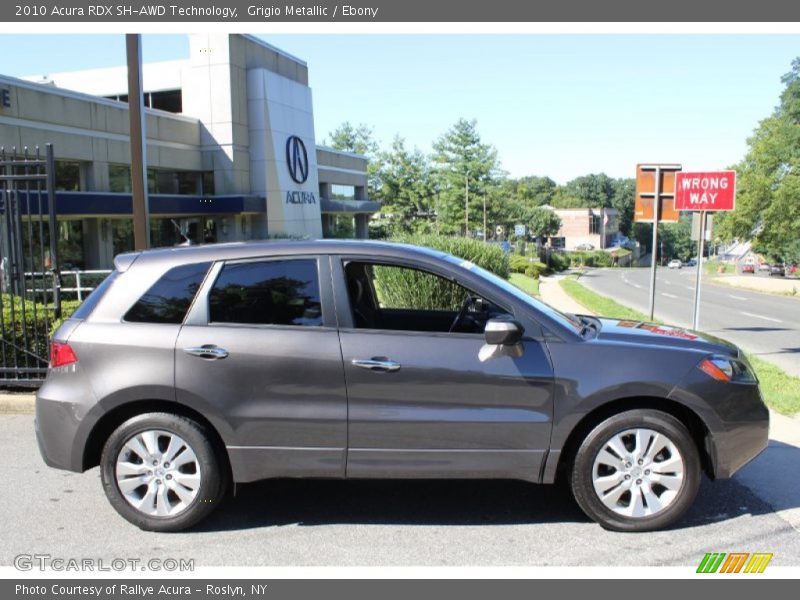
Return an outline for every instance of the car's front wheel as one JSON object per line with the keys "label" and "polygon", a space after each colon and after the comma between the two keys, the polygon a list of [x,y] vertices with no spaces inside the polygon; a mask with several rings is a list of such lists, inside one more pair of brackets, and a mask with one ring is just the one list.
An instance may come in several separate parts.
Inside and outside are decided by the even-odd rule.
{"label": "car's front wheel", "polygon": [[191,419],[168,413],[147,413],[128,419],[114,431],[106,442],[101,459],[101,476],[104,489],[110,502],[120,515],[142,529],[153,531],[179,531],[192,526],[208,515],[223,499],[227,486],[227,472],[205,427]]}
{"label": "car's front wheel", "polygon": [[573,463],[571,486],[577,502],[586,514],[605,528],[617,531],[650,531],[666,527],[680,518],[693,502],[700,484],[701,468],[698,449],[687,429],[678,419],[661,411],[638,409],[624,412],[608,418],[592,429],[580,445]]}

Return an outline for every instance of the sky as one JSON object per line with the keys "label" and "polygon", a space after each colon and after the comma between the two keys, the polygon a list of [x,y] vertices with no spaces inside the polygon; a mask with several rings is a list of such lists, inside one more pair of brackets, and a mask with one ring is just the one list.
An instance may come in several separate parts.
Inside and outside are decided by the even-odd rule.
{"label": "sky", "polygon": [[[737,163],[746,153],[746,140],[761,120],[773,112],[783,86],[780,79],[800,52],[800,35],[665,34],[661,35],[589,34],[516,34],[512,35],[412,34],[274,34],[258,36],[308,63],[314,103],[316,137],[319,144],[343,121],[368,124],[386,149],[397,134],[409,145],[430,153],[432,143],[462,117],[475,120],[483,141],[496,147],[502,168],[511,176],[548,175],[561,184],[582,174],[603,172],[614,177],[633,177],[637,162],[683,163],[684,170],[716,170]],[[26,35],[0,35],[0,73],[13,76],[33,75],[125,64],[123,35]],[[188,57],[189,47],[186,35],[143,35],[144,62]]]}

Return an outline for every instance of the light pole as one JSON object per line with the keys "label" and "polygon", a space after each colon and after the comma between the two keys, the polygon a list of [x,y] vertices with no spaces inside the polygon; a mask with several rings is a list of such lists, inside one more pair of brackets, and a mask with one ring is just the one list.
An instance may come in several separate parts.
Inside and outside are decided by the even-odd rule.
{"label": "light pole", "polygon": [[469,237],[469,215],[468,211],[469,189],[469,177],[470,171],[468,168],[465,174],[465,237]]}
{"label": "light pole", "polygon": [[487,240],[487,224],[486,201],[486,193],[484,190],[483,195],[483,241],[486,242]]}

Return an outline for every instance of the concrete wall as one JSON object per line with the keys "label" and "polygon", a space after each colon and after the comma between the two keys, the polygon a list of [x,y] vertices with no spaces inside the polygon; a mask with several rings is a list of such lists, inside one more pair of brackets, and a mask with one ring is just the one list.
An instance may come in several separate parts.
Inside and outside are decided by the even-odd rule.
{"label": "concrete wall", "polygon": [[[0,108],[0,145],[7,148],[53,144],[56,158],[90,162],[87,184],[95,191],[108,191],[108,163],[130,164],[128,104],[31,83],[18,79],[0,76],[0,89],[8,90],[11,107]],[[199,120],[161,111],[146,109],[148,167],[200,171],[204,166],[200,145],[201,126]]]}

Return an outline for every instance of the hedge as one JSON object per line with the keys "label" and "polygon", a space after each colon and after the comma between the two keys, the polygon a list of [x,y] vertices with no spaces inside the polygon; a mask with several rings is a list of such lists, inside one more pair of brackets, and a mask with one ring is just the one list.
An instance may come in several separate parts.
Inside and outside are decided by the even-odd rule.
{"label": "hedge", "polygon": [[[458,310],[464,301],[465,293],[463,289],[448,280],[434,277],[419,271],[389,267],[374,267],[374,273],[376,290],[383,307],[392,308],[447,310],[453,311]],[[438,250],[469,261],[476,265],[507,279],[509,275],[509,259],[499,246],[467,238],[414,234],[393,238],[392,241],[422,246]]]}
{"label": "hedge", "polygon": [[[49,338],[62,322],[72,314],[81,303],[77,301],[62,301],[62,317],[54,321],[54,309],[52,305],[46,305],[25,299],[23,312],[23,298],[9,294],[2,294],[2,321],[3,325],[2,338],[3,342],[0,359],[5,366],[39,366],[35,356],[47,359]],[[49,327],[45,328],[45,316]]]}

